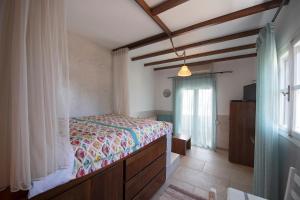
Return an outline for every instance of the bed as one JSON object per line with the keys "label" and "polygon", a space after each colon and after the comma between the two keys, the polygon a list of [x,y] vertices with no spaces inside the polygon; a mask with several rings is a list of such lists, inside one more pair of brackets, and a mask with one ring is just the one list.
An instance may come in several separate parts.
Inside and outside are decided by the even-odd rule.
{"label": "bed", "polygon": [[[164,182],[166,173],[166,136],[172,134],[172,124],[153,120],[132,118],[123,115],[107,114],[108,115],[89,116],[74,118],[70,118],[70,141],[72,145],[74,154],[70,160],[73,164],[71,169],[65,169],[50,175],[42,180],[33,182],[33,187],[29,192],[29,197],[33,199],[75,199],[100,199],[135,199],[150,197],[159,187]],[[119,195],[113,196],[106,193],[111,190]],[[99,185],[99,188],[95,189],[95,185]],[[98,192],[103,190],[103,194]]]}

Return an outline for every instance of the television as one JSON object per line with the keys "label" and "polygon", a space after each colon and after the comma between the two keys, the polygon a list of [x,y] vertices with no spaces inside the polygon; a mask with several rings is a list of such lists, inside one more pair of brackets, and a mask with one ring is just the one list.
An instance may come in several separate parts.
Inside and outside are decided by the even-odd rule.
{"label": "television", "polygon": [[256,83],[252,84],[244,86],[243,99],[243,100],[248,101],[256,101]]}

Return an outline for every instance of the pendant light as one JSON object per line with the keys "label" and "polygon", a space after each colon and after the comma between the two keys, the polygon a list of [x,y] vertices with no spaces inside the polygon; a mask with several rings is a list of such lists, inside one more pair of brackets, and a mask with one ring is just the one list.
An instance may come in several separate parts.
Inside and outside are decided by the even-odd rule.
{"label": "pendant light", "polygon": [[169,38],[172,45],[172,47],[174,51],[174,52],[177,56],[178,57],[182,57],[184,58],[184,62],[183,67],[182,65],[179,71],[178,70],[177,76],[182,77],[187,77],[192,75],[191,71],[189,70],[188,65],[187,67],[185,60],[186,62],[186,54],[185,49],[181,55],[178,53],[174,45],[173,41],[172,36],[169,35]]}
{"label": "pendant light", "polygon": [[184,58],[184,65],[179,69],[181,70],[179,70],[177,75],[180,77],[187,77],[192,75],[192,74],[185,62],[185,50],[183,54]]}

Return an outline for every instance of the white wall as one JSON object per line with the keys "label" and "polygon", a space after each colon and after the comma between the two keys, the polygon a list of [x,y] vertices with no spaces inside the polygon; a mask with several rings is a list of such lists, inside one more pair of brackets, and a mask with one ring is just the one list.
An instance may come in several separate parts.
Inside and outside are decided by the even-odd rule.
{"label": "white wall", "polygon": [[141,62],[133,62],[129,61],[128,67],[129,93],[129,112],[130,116],[137,117],[147,117],[153,114],[150,113],[153,113],[154,109],[154,73],[152,69],[150,68],[145,68]]}
{"label": "white wall", "polygon": [[70,33],[68,42],[69,50],[70,78],[70,116],[77,116],[99,114],[109,113],[112,112],[112,66],[111,61],[112,59],[110,50],[101,47],[86,38],[76,35]]}
{"label": "white wall", "polygon": [[217,103],[218,115],[229,115],[229,106],[231,100],[241,100],[243,97],[243,86],[251,84],[256,80],[256,58],[248,58],[244,59],[222,62],[213,64],[214,71],[228,71],[232,70],[234,73],[230,74],[217,75]]}
{"label": "white wall", "polygon": [[276,32],[277,47],[279,50],[286,47],[291,41],[297,37],[300,37],[300,4],[299,0],[290,0],[288,6],[284,7],[284,8],[278,17],[276,23],[276,29],[275,34]]}
{"label": "white wall", "polygon": [[[231,100],[239,100],[243,98],[243,86],[253,83],[256,78],[256,58],[248,58],[246,59],[242,59],[230,61],[221,62],[213,64],[195,68],[191,68],[192,72],[193,70],[200,71],[198,70],[207,71],[211,70],[214,71],[233,71],[233,74],[223,74],[217,75],[217,112],[218,116],[217,133],[217,147],[225,149],[228,149],[229,139],[229,108]],[[170,89],[172,92],[172,79],[167,78],[170,77],[175,76],[179,69],[169,69],[171,70],[155,71],[155,106],[156,110],[163,111],[172,111],[172,96],[168,98],[163,97],[162,93],[164,89]]]}

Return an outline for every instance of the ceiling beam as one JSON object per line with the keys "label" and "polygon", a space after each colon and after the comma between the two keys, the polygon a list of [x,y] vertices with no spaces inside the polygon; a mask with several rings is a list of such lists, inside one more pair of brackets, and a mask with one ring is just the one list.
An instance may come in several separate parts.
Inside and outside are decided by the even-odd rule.
{"label": "ceiling beam", "polygon": [[[281,2],[280,0],[273,0],[257,5],[228,14],[218,17],[206,21],[200,22],[195,24],[175,31],[170,34],[174,37],[185,34],[194,30],[201,28],[219,24],[244,17],[259,13],[264,11],[272,9],[280,6]],[[167,35],[158,34],[156,35],[124,46],[122,46],[122,48],[127,47],[131,50],[158,42],[168,39],[170,37]],[[135,46],[134,43],[139,45]],[[120,48],[115,49],[116,50]]]}
{"label": "ceiling beam", "polygon": [[[232,34],[216,38],[206,40],[181,46],[176,47],[176,50],[180,51],[205,45],[213,44],[223,42],[232,40],[246,37],[256,35],[259,33],[260,28],[256,29],[254,29],[237,33]],[[130,60],[134,61],[148,58],[162,55],[174,52],[175,51],[171,48],[169,49],[167,49],[159,51],[146,54],[134,57]]]}
{"label": "ceiling beam", "polygon": [[[256,48],[256,44],[254,43],[245,45],[238,46],[217,50],[206,52],[190,55],[185,57],[186,60],[190,59],[197,58],[214,55],[226,53],[231,52],[239,51],[243,50]],[[179,57],[175,58],[169,59],[164,60],[147,63],[144,64],[144,66],[150,66],[162,64],[166,63],[179,61],[184,60],[184,57]]]}
{"label": "ceiling beam", "polygon": [[152,18],[161,29],[165,32],[167,36],[170,35],[171,35],[171,31],[169,29],[161,20],[158,16],[152,14],[151,9],[144,0],[135,0],[138,5]]}
{"label": "ceiling beam", "polygon": [[[239,59],[252,57],[256,57],[258,55],[255,53],[251,53],[253,54],[248,54],[236,56],[222,58],[209,60],[202,61],[198,62],[190,63],[185,64],[190,67],[194,66],[198,66],[212,63],[226,61]],[[182,64],[180,65],[174,65],[157,68],[154,68],[154,71],[170,69],[174,68],[178,68],[182,66]]]}
{"label": "ceiling beam", "polygon": [[279,7],[281,2],[282,1],[273,1],[275,0],[267,2],[261,4],[244,9],[225,15],[215,18],[202,22],[183,28],[176,31],[171,34],[174,36],[178,36],[191,31],[197,29],[209,26],[216,25],[230,21],[244,17],[259,13],[268,10]]}
{"label": "ceiling beam", "polygon": [[175,7],[188,1],[189,0],[166,0],[156,6],[154,6],[151,10],[151,11],[153,15],[157,15],[170,9]]}

